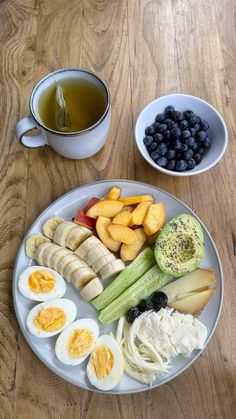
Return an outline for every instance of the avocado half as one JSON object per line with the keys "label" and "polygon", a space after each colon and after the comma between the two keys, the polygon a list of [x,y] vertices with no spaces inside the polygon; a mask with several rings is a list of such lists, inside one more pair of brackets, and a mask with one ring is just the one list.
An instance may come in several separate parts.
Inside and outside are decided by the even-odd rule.
{"label": "avocado half", "polygon": [[167,223],[159,234],[156,243],[154,252],[157,263],[163,272],[173,277],[180,277],[196,269],[199,265],[205,253],[204,244],[204,238],[202,228],[200,224],[193,216],[186,214],[180,214],[172,219]]}

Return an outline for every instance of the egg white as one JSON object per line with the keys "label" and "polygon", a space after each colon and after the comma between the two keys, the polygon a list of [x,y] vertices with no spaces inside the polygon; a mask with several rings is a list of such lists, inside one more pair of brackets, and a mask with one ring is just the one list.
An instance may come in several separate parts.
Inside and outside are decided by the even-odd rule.
{"label": "egg white", "polygon": [[87,366],[87,374],[88,378],[92,385],[96,387],[101,390],[110,390],[118,384],[122,377],[124,368],[122,352],[118,344],[114,338],[108,335],[101,335],[97,341],[94,350],[98,346],[105,346],[109,348],[113,355],[114,362],[110,372],[105,378],[99,379],[95,374],[93,370],[92,361],[91,363],[92,357],[92,353],[89,360]]}
{"label": "egg white", "polygon": [[[20,275],[18,283],[18,287],[21,293],[27,298],[31,300],[38,301],[48,301],[48,300],[62,297],[66,291],[66,284],[64,280],[61,275],[60,275],[55,271],[51,269],[41,266],[31,266],[24,270]],[[29,278],[32,273],[39,270],[45,270],[49,272],[54,275],[55,279],[55,286],[52,290],[47,293],[36,293],[30,288],[29,283]]]}
{"label": "egg white", "polygon": [[[26,323],[29,331],[34,335],[40,338],[44,338],[53,336],[58,334],[62,332],[69,324],[73,322],[75,318],[77,313],[77,309],[75,303],[68,299],[62,298],[60,299],[56,299],[45,302],[38,304],[32,308],[28,315]],[[38,329],[34,323],[34,319],[37,315],[40,310],[49,308],[51,307],[59,307],[65,312],[66,316],[66,321],[64,325],[56,331],[48,332]]]}
{"label": "egg white", "polygon": [[[55,347],[56,357],[63,363],[69,365],[78,365],[84,361],[92,351],[98,338],[99,334],[99,328],[97,324],[94,320],[87,318],[83,318],[85,319],[80,319],[69,325],[60,335],[57,339]],[[67,350],[67,344],[69,339],[73,333],[77,329],[86,329],[92,332],[94,339],[94,343],[85,355],[77,358],[71,358]]]}

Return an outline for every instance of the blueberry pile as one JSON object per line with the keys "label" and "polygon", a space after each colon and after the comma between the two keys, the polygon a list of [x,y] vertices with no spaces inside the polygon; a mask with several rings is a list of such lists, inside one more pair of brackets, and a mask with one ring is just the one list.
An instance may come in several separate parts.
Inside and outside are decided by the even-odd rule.
{"label": "blueberry pile", "polygon": [[169,170],[174,171],[183,172],[187,170],[192,170],[195,166],[201,162],[204,152],[210,148],[212,141],[208,136],[209,124],[198,116],[191,110],[187,110],[184,112],[176,111],[173,106],[167,106],[163,113],[157,115],[152,125],[148,126],[145,130],[145,136],[143,141],[152,160],[158,165]]}
{"label": "blueberry pile", "polygon": [[165,293],[161,292],[157,292],[155,293],[154,293],[151,300],[144,300],[146,299],[141,300],[141,301],[138,306],[133,307],[129,309],[126,315],[128,322],[133,323],[134,320],[138,317],[144,312],[149,310],[153,310],[158,311],[162,308],[166,308],[168,301],[168,299]]}

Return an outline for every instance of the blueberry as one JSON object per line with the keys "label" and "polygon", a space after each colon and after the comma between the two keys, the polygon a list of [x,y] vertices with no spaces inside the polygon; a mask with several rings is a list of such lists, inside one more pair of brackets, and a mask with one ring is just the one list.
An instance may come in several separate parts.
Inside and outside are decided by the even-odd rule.
{"label": "blueberry", "polygon": [[176,127],[171,130],[171,135],[173,139],[177,139],[180,138],[181,134],[181,132],[180,128]]}
{"label": "blueberry", "polygon": [[195,142],[191,147],[191,148],[195,153],[198,152],[199,148],[197,143]]}
{"label": "blueberry", "polygon": [[188,139],[187,137],[186,144],[190,147],[192,147],[195,143],[195,139],[193,137],[189,137]]}
{"label": "blueberry", "polygon": [[157,143],[153,141],[151,145],[150,144],[150,148],[153,152],[154,151],[157,149],[158,144]]}
{"label": "blueberry", "polygon": [[195,137],[194,136],[196,135],[197,131],[194,127],[191,127],[189,130],[191,134],[191,136]]}
{"label": "blueberry", "polygon": [[160,132],[162,133],[167,130],[167,125],[165,124],[160,124],[159,129]]}
{"label": "blueberry", "polygon": [[148,126],[145,130],[145,134],[148,136],[153,136],[155,134],[155,130],[153,126]]}
{"label": "blueberry", "polygon": [[196,153],[195,155],[194,153],[193,159],[195,160],[196,164],[199,164],[200,163],[202,159],[202,155],[200,153]]}
{"label": "blueberry", "polygon": [[175,170],[181,172],[185,171],[187,168],[187,164],[186,160],[178,160],[176,163]]}
{"label": "blueberry", "polygon": [[165,167],[167,165],[168,161],[166,157],[161,157],[157,159],[156,162],[160,167]]}
{"label": "blueberry", "polygon": [[176,150],[181,150],[182,148],[182,144],[179,140],[175,140],[172,144],[173,149]]}
{"label": "blueberry", "polygon": [[197,133],[200,129],[201,129],[200,124],[196,123],[193,127]]}
{"label": "blueberry", "polygon": [[189,138],[191,135],[190,131],[188,130],[183,130],[182,133],[182,138],[185,139]]}
{"label": "blueberry", "polygon": [[201,122],[201,118],[200,117],[196,115],[196,121],[199,125]]}
{"label": "blueberry", "polygon": [[146,300],[144,299],[139,303],[138,308],[141,312],[150,311],[148,310],[153,310],[154,306],[153,302],[151,301],[153,300]]}
{"label": "blueberry", "polygon": [[212,141],[208,136],[202,143],[203,147],[205,148],[209,148],[211,146],[212,142]]}
{"label": "blueberry", "polygon": [[183,120],[184,118],[184,114],[182,112],[176,111],[173,113],[173,119],[175,122],[179,122]]}
{"label": "blueberry", "polygon": [[152,146],[147,146],[147,149],[150,155],[151,151],[152,153],[151,147]]}
{"label": "blueberry", "polygon": [[166,169],[171,170],[173,171],[175,168],[176,161],[174,160],[170,160],[167,165],[166,168]]}
{"label": "blueberry", "polygon": [[202,156],[204,152],[204,148],[203,147],[199,147],[198,152],[198,154],[199,152]]}
{"label": "blueberry", "polygon": [[197,122],[197,117],[194,115],[192,115],[188,120],[190,126],[194,126]]}
{"label": "blueberry", "polygon": [[167,153],[168,149],[166,144],[164,143],[162,143],[158,145],[157,152],[158,152],[160,157],[165,155]]}
{"label": "blueberry", "polygon": [[167,116],[171,116],[175,111],[175,108],[172,106],[170,105],[166,107],[164,113],[165,111],[165,115]]}
{"label": "blueberry", "polygon": [[184,112],[184,115],[186,119],[188,119],[194,115],[194,113],[190,110],[188,110]]}
{"label": "blueberry", "polygon": [[169,141],[171,138],[171,132],[168,130],[166,130],[163,134],[164,137],[166,141]]}
{"label": "blueberry", "polygon": [[181,152],[177,152],[176,155],[176,160],[178,160],[182,159],[182,153]]}
{"label": "blueberry", "polygon": [[128,322],[133,323],[136,318],[140,316],[141,312],[138,307],[134,307],[129,309],[126,315]]}
{"label": "blueberry", "polygon": [[170,160],[174,159],[176,155],[176,151],[171,149],[169,150],[168,151],[166,156],[168,160]]}
{"label": "blueberry", "polygon": [[152,160],[156,161],[160,156],[160,155],[157,151],[153,151],[153,153],[152,151],[150,155],[152,159]]}
{"label": "blueberry", "polygon": [[168,130],[172,130],[174,128],[178,127],[178,124],[176,122],[172,121],[170,122],[169,122],[167,126]]}
{"label": "blueberry", "polygon": [[182,154],[184,159],[185,160],[187,161],[191,159],[192,158],[194,153],[193,150],[190,149],[188,150]]}
{"label": "blueberry", "polygon": [[200,131],[196,134],[198,135],[196,136],[198,141],[202,142],[207,138],[207,134],[206,131]]}
{"label": "blueberry", "polygon": [[162,308],[164,308],[166,307],[168,302],[168,298],[166,294],[162,292],[158,291],[160,292],[157,292],[153,295],[152,300],[154,305],[154,309],[157,311],[158,311]]}
{"label": "blueberry", "polygon": [[153,137],[151,136],[147,136],[145,137],[144,137],[143,141],[146,147],[150,146],[151,145],[153,141]]}
{"label": "blueberry", "polygon": [[168,127],[168,124],[172,122],[173,121],[169,118],[166,118],[164,121],[164,125],[165,123]]}
{"label": "blueberry", "polygon": [[185,130],[187,128],[188,128],[189,125],[187,120],[183,119],[185,120],[180,121],[179,126],[180,129]]}
{"label": "blueberry", "polygon": [[209,123],[208,125],[207,121],[203,120],[201,122],[201,129],[205,131],[207,131],[209,128]]}
{"label": "blueberry", "polygon": [[154,141],[158,143],[161,143],[162,142],[164,138],[163,134],[159,133],[156,133],[153,138]]}
{"label": "blueberry", "polygon": [[183,153],[187,151],[188,151],[189,148],[187,144],[182,144],[181,152]]}
{"label": "blueberry", "polygon": [[196,161],[192,158],[188,160],[187,165],[188,169],[191,170],[196,166]]}
{"label": "blueberry", "polygon": [[160,123],[156,122],[154,122],[151,126],[151,128],[152,126],[155,131],[155,133],[158,132],[160,125]]}
{"label": "blueberry", "polygon": [[165,119],[165,115],[163,114],[158,114],[155,119],[156,122],[162,123],[164,120]]}

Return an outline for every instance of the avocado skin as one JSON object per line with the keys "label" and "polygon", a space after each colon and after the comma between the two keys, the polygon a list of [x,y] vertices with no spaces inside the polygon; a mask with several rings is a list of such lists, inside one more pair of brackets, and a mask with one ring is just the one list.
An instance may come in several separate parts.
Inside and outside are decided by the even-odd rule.
{"label": "avocado skin", "polygon": [[191,272],[198,267],[205,253],[203,232],[200,223],[192,216],[188,214],[180,214],[172,219],[167,223],[159,234],[155,244],[154,252],[157,264],[164,273],[173,277],[179,277]]}

